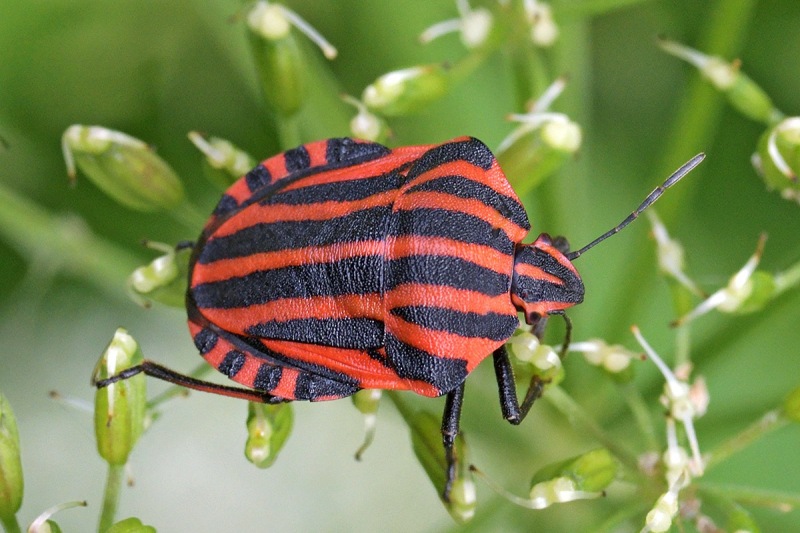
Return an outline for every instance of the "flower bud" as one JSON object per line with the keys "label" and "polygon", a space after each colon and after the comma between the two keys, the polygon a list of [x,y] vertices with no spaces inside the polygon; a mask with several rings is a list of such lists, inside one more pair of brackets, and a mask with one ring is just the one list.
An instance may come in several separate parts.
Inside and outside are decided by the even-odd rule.
{"label": "flower bud", "polygon": [[303,51],[291,30],[293,26],[301,31],[321,48],[326,58],[333,59],[337,54],[336,49],[305,21],[285,6],[261,0],[255,3],[247,15],[247,28],[263,91],[267,102],[277,114],[287,117],[295,114],[302,106],[305,100],[308,82],[307,71],[312,62],[304,58]]}
{"label": "flower bud", "polygon": [[293,425],[293,409],[290,403],[276,404],[264,404],[249,402],[248,407],[247,427],[248,435],[245,447],[245,457],[258,468],[267,468],[273,464],[289,436]]}
{"label": "flower bud", "polygon": [[487,8],[472,9],[467,0],[457,0],[456,4],[459,12],[459,18],[447,20],[436,24],[426,29],[420,36],[420,41],[425,44],[448,33],[459,32],[461,40],[465,47],[469,49],[479,48],[487,42],[493,27],[493,17]]}
{"label": "flower bud", "polygon": [[151,526],[144,525],[139,518],[131,517],[116,523],[106,530],[106,533],[156,533],[156,529]]}
{"label": "flower bud", "polygon": [[432,102],[444,95],[449,87],[446,68],[438,63],[432,65],[418,66],[390,72],[381,76],[365,88],[362,95],[362,100],[369,109],[386,116],[396,116],[405,115],[419,111]]}
{"label": "flower bud", "polygon": [[800,173],[800,117],[791,117],[780,122],[766,131],[759,140],[757,150],[750,159],[756,170],[765,182],[768,188],[778,190],[785,199],[792,200],[800,203],[800,183],[797,178]]}
{"label": "flower bud", "polygon": [[535,0],[525,0],[523,5],[526,15],[527,21],[530,25],[530,36],[533,43],[538,46],[543,47],[549,47],[555,42],[559,34],[559,30],[553,18],[551,6],[547,3]]}
{"label": "flower bud", "polygon": [[564,378],[564,372],[562,362],[558,354],[551,346],[542,344],[538,338],[529,331],[521,330],[509,339],[508,343],[512,353],[519,362],[524,363],[524,367],[518,379],[524,379],[536,375],[549,384],[557,384]]}
{"label": "flower bud", "polygon": [[591,339],[587,341],[571,343],[568,350],[582,352],[588,363],[602,368],[616,380],[622,382],[626,382],[633,378],[633,368],[630,364],[631,360],[640,358],[640,354],[629,350],[619,344],[609,345],[604,341],[600,339]]}
{"label": "flower bud", "polygon": [[800,422],[800,386],[791,392],[785,399],[782,408],[784,416],[790,420],[796,422]]}
{"label": "flower bud", "polygon": [[[410,424],[413,451],[440,496],[444,493],[446,480],[447,463],[442,443],[441,420],[434,415],[426,411],[421,411],[414,414]],[[472,474],[467,466],[467,452],[465,439],[460,433],[456,438],[453,452],[456,460],[456,476],[451,488],[450,500],[444,503],[448,511],[457,522],[464,523],[472,518],[476,504],[474,482]]]}
{"label": "flower bud", "polygon": [[391,132],[385,120],[369,111],[364,103],[357,99],[349,95],[343,95],[341,100],[357,108],[358,112],[350,121],[350,130],[353,135],[358,138],[380,143],[385,141],[390,136]]}
{"label": "flower bud", "polygon": [[[95,430],[98,452],[110,465],[124,465],[138,438],[144,430],[146,413],[146,401],[145,378],[143,374],[138,374],[129,378],[118,381],[96,391],[95,396]],[[108,378],[140,363],[143,359],[142,353],[136,341],[122,328],[118,328],[113,338],[98,362],[93,377],[93,382]]]}
{"label": "flower bud", "polygon": [[189,140],[206,156],[203,160],[203,172],[211,183],[224,190],[245,174],[256,165],[256,160],[247,153],[232,143],[224,139],[212,136],[207,138],[195,131],[188,133]]}
{"label": "flower bud", "polygon": [[74,181],[76,177],[76,166],[97,186],[116,201],[134,210],[143,211],[165,210],[173,208],[182,202],[184,195],[182,184],[173,169],[142,141],[120,132],[97,126],[72,125],[62,135],[62,147],[69,177]]}
{"label": "flower bud", "polygon": [[351,396],[354,405],[364,416],[365,437],[363,443],[356,452],[355,456],[356,460],[360,460],[363,454],[373,441],[376,429],[377,416],[376,415],[382,395],[381,389],[363,389]]}
{"label": "flower bud", "polygon": [[559,78],[534,102],[530,104],[527,113],[510,115],[510,119],[521,124],[500,143],[496,153],[498,161],[513,184],[518,194],[522,196],[560,169],[566,161],[576,153],[582,142],[582,132],[580,126],[561,113],[548,112],[548,108],[564,89],[566,82],[563,78]]}
{"label": "flower bud", "polygon": [[24,483],[21,463],[19,438],[16,420],[10,405],[4,395],[0,393],[0,523],[15,521],[15,515],[22,503]]}
{"label": "flower bud", "polygon": [[135,269],[128,278],[128,286],[135,301],[148,305],[151,300],[173,307],[181,308],[185,307],[185,297],[187,286],[188,266],[192,248],[184,247],[176,249],[165,244],[148,242],[147,247],[164,252],[164,254],[156,258],[148,264]]}
{"label": "flower bud", "polygon": [[727,285],[709,296],[694,309],[685,315],[673,322],[673,325],[682,325],[714,309],[728,313],[746,314],[763,309],[778,293],[778,288],[774,274],[756,269],[763,253],[766,236],[762,235],[759,240],[756,251],[741,269],[731,277]]}
{"label": "flower bud", "polygon": [[[618,463],[609,451],[604,448],[599,448],[580,455],[543,467],[534,476],[531,483],[532,490],[536,486],[546,482],[558,479],[567,479],[573,483],[572,490],[599,493],[608,487],[616,478],[618,470]],[[565,486],[562,481],[558,486]],[[563,494],[558,498],[564,498]]]}
{"label": "flower bud", "polygon": [[717,56],[709,56],[676,42],[662,39],[658,43],[664,51],[688,62],[697,68],[700,72],[716,89],[725,94],[729,102],[740,112],[751,119],[765,123],[770,124],[780,119],[782,115],[773,105],[768,95],[751,79],[740,70],[740,63],[736,61],[730,63]]}

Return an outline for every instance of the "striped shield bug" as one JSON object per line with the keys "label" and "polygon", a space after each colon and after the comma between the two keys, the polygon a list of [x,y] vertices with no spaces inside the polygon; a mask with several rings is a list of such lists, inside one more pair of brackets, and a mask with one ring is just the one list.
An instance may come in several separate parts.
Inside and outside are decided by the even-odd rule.
{"label": "striped shield bug", "polygon": [[566,345],[572,328],[563,311],[584,300],[584,285],[572,262],[590,248],[622,229],[703,159],[702,153],[689,161],[649,195],[624,221],[577,251],[569,251],[565,240],[542,234],[531,244],[521,243],[531,228],[525,211],[488,147],[474,138],[458,138],[440,145],[388,148],[375,143],[339,138],[307,144],[267,159],[231,186],[220,200],[193,247],[186,300],[189,328],[197,349],[209,364],[246,388],[224,386],[196,380],[148,360],[96,385],[100,387],[140,372],[194,389],[266,403],[331,400],[349,396],[362,389],[410,390],[427,397],[447,395],[442,425],[443,444],[448,465],[445,499],[455,476],[454,442],[458,433],[465,379],[482,360],[492,353],[503,415],[512,425],[522,422],[543,385],[533,379],[520,403],[505,343],[518,326],[519,311],[529,324],[540,325],[550,315],[562,315],[567,323]]}

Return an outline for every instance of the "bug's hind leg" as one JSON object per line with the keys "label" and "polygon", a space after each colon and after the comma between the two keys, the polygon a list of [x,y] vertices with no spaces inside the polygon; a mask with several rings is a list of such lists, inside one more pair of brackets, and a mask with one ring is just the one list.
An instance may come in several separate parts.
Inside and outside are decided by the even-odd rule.
{"label": "bug's hind leg", "polygon": [[454,445],[459,432],[461,411],[463,403],[464,391],[464,382],[447,395],[443,417],[441,430],[446,462],[446,479],[443,494],[443,498],[445,502],[450,502],[450,494],[457,470],[456,458],[454,452]]}
{"label": "bug's hind leg", "polygon": [[259,403],[282,403],[290,400],[258,390],[227,386],[204,381],[177,372],[149,360],[145,360],[141,363],[106,379],[97,380],[93,377],[92,382],[98,389],[103,388],[141,373],[190,389],[237,398]]}

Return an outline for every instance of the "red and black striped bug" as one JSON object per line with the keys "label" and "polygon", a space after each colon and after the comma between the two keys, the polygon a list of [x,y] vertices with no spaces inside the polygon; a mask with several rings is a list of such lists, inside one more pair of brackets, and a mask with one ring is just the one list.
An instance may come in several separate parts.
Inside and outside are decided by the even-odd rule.
{"label": "red and black striped bug", "polygon": [[443,144],[390,149],[376,143],[340,138],[306,144],[266,160],[230,187],[219,202],[193,248],[186,299],[189,327],[197,348],[209,364],[248,389],[205,383],[148,361],[96,384],[100,387],[140,372],[194,389],[266,403],[334,400],[368,388],[410,390],[428,397],[447,395],[441,431],[448,465],[446,499],[455,474],[453,447],[458,430],[466,377],[485,357],[493,355],[503,417],[519,425],[540,393],[542,384],[533,379],[521,403],[518,399],[509,356],[504,345],[518,326],[518,311],[529,324],[541,324],[549,315],[563,315],[567,325],[567,344],[571,327],[564,310],[584,300],[584,284],[571,262],[594,245],[620,230],[702,160],[702,153],[689,161],[654,191],[624,221],[580,250],[569,252],[565,241],[542,234],[531,244],[521,243],[531,228],[524,209],[489,149],[475,138],[459,138]]}

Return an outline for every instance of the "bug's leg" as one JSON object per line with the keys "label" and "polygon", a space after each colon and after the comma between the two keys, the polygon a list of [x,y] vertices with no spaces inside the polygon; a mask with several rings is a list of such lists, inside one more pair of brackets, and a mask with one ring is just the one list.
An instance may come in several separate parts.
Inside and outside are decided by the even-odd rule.
{"label": "bug's leg", "polygon": [[[518,400],[512,366],[505,346],[501,346],[493,354],[494,365],[500,398],[501,407],[504,418],[514,425],[519,425],[527,415],[534,401],[541,396],[547,380],[543,380],[537,375],[533,375],[521,405]],[[563,359],[571,341],[572,323],[566,314],[562,312],[553,312],[559,315],[565,320],[566,330],[564,339],[559,357]],[[543,316],[535,323],[533,331],[535,335],[541,339],[546,323],[547,317]]]}
{"label": "bug's leg", "polygon": [[454,446],[456,438],[459,432],[460,419],[464,393],[464,382],[447,395],[443,417],[441,430],[447,468],[445,485],[443,493],[443,498],[445,502],[449,502],[452,485],[456,475],[456,461],[454,453]]}
{"label": "bug's leg", "polygon": [[514,425],[520,424],[527,415],[534,401],[541,396],[545,382],[536,375],[532,377],[527,391],[521,405],[518,400],[513,372],[506,347],[502,346],[493,352],[493,358],[502,412],[504,418]]}
{"label": "bug's leg", "polygon": [[120,381],[130,378],[140,373],[191,389],[220,395],[243,399],[259,403],[281,403],[288,400],[258,390],[227,386],[204,381],[182,374],[148,360],[144,360],[141,364],[129,368],[111,377],[101,380],[92,379],[92,384],[99,389]]}

